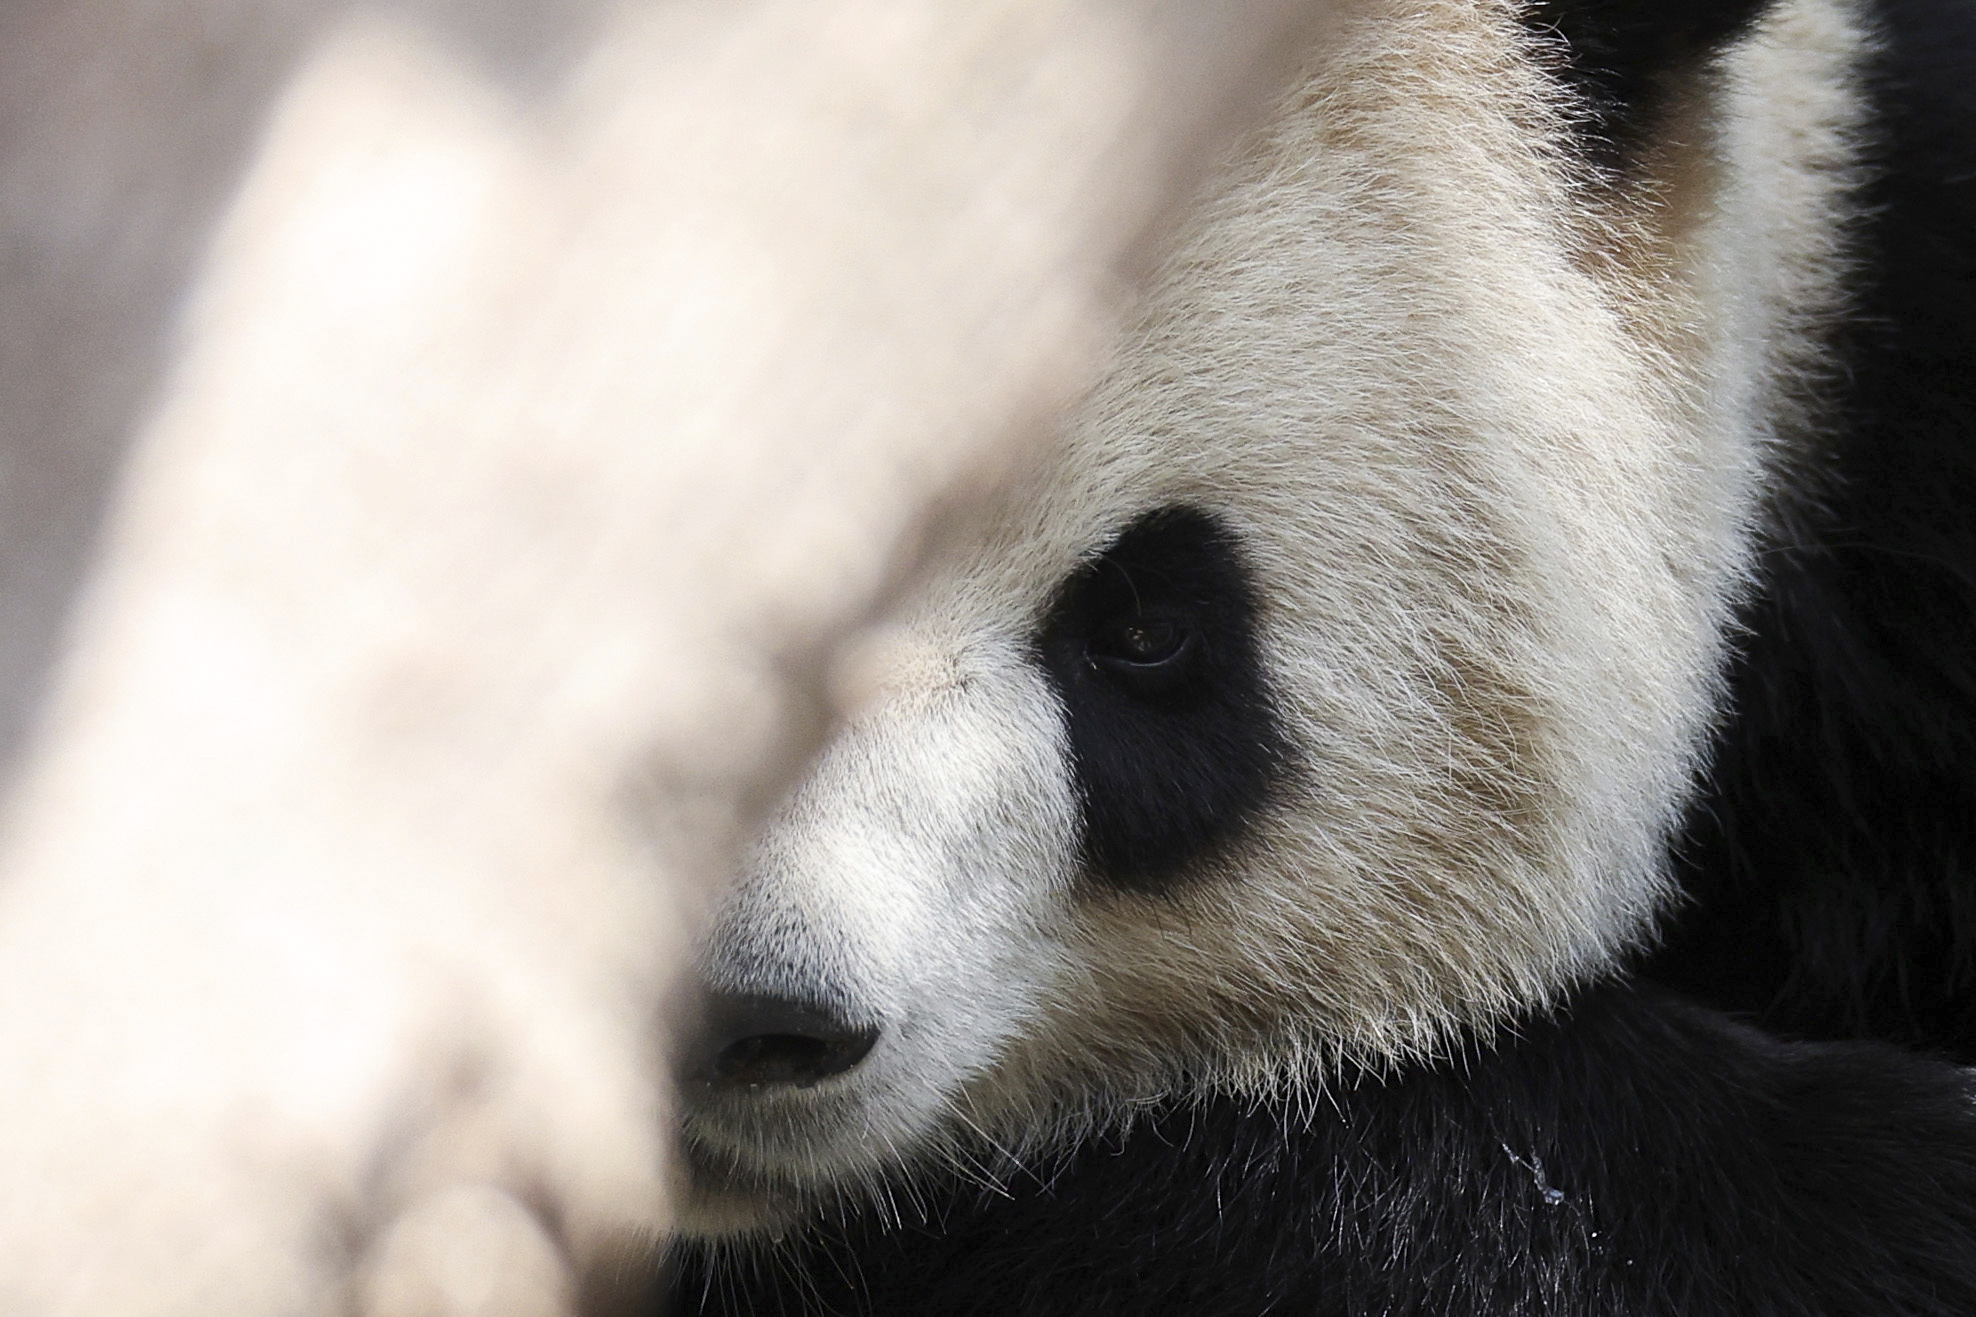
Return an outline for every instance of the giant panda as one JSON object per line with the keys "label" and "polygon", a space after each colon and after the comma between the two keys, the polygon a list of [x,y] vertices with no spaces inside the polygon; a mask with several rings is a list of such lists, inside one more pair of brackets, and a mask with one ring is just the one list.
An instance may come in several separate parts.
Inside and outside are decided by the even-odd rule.
{"label": "giant panda", "polygon": [[1031,477],[942,527],[896,617],[845,668],[857,711],[767,831],[707,930],[696,965],[705,1005],[679,1056],[686,1189],[669,1301],[678,1312],[1081,1314],[1976,1314],[1976,1082],[1953,1062],[1976,1055],[1976,10],[1957,0],[1332,0],[1299,88],[1230,164],[1178,241],[1115,370]]}

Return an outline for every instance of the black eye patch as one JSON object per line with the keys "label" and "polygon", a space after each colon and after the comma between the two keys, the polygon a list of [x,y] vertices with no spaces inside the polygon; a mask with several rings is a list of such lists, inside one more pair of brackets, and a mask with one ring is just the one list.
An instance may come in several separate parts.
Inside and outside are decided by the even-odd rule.
{"label": "black eye patch", "polygon": [[1039,639],[1040,656],[1063,701],[1083,815],[1085,860],[1094,872],[1123,886],[1151,890],[1233,833],[1261,805],[1286,756],[1256,639],[1257,605],[1250,571],[1236,537],[1215,518],[1194,508],[1173,507],[1150,512],[1128,525],[1108,548],[1073,572],[1059,587]]}

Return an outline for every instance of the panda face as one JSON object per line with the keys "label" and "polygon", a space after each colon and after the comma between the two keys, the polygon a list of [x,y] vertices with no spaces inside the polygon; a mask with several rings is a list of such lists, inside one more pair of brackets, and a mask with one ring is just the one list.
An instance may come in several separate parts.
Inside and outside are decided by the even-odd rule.
{"label": "panda face", "polygon": [[[1383,1064],[1447,1047],[1461,1032],[1543,1004],[1644,942],[1667,895],[1663,858],[1716,703],[1722,636],[1744,575],[1761,474],[1740,358],[1717,354],[1700,325],[1751,343],[1774,268],[1823,269],[1814,248],[1738,258],[1740,234],[1682,186],[1713,187],[1711,167],[1671,173],[1636,231],[1585,199],[1598,185],[1572,175],[1554,96],[1511,6],[1365,2],[1320,51],[1310,79],[1229,175],[1180,243],[1116,369],[1031,479],[968,531],[954,530],[894,619],[882,692],[852,720],[774,822],[708,930],[698,961],[709,1007],[682,1071],[689,1233],[758,1230],[823,1199],[894,1187],[917,1171],[977,1176],[1151,1102],[1206,1090],[1313,1094],[1339,1064]],[[1805,188],[1843,178],[1807,157]]]}

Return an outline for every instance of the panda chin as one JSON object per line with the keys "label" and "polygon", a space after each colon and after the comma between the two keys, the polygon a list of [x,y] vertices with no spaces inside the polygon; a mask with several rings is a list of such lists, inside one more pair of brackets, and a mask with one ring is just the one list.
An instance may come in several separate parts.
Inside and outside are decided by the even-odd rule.
{"label": "panda chin", "polygon": [[737,1164],[688,1139],[677,1152],[672,1187],[675,1231],[681,1238],[706,1241],[777,1235],[799,1222],[805,1216],[810,1197],[792,1186],[776,1183],[743,1171]]}
{"label": "panda chin", "polygon": [[896,1114],[874,1112],[859,1090],[871,1087],[863,1075],[854,1072],[807,1087],[683,1083],[680,1092],[685,1107],[679,1159],[685,1173],[686,1226],[693,1235],[759,1232],[789,1218],[837,1184],[871,1173],[872,1145],[886,1146],[889,1140],[876,1140],[870,1131],[877,1123],[896,1123]]}

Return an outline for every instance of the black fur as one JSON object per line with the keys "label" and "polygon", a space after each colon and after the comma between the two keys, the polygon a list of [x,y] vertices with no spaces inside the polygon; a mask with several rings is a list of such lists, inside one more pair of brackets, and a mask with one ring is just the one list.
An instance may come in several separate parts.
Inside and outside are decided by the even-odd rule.
{"label": "black fur", "polygon": [[1523,9],[1523,21],[1541,36],[1557,43],[1562,59],[1558,71],[1573,90],[1583,115],[1581,125],[1594,158],[1615,165],[1649,137],[1672,80],[1722,48],[1767,7],[1767,0],[1535,0]]}
{"label": "black fur", "polygon": [[[1090,868],[1107,881],[1138,888],[1155,887],[1204,852],[1227,839],[1262,802],[1285,755],[1256,639],[1256,599],[1240,546],[1231,531],[1202,510],[1176,506],[1149,514],[1129,525],[1112,544],[1062,584],[1038,642],[1040,654],[1062,700],[1083,814],[1083,849]],[[1155,627],[1171,643],[1155,662],[1138,662],[1122,649],[1133,627]]]}
{"label": "black fur", "polygon": [[1357,1083],[1308,1115],[1223,1101],[1153,1117],[1125,1138],[1086,1145],[1047,1180],[1013,1184],[1007,1197],[961,1188],[895,1229],[864,1220],[720,1269],[687,1258],[676,1289],[682,1313],[1055,1317],[1155,1314],[1232,1317],[1278,1312],[1306,1317],[1965,1317],[1976,1312],[1976,1140],[1968,1078],[1954,1068],[1874,1044],[1787,1044],[1650,989],[1607,987],[1592,992],[1562,1020],[1533,1022],[1459,1062]]}
{"label": "black fur", "polygon": [[1859,314],[1841,339],[1847,386],[1826,509],[1770,553],[1768,590],[1746,619],[1749,635],[1734,671],[1734,720],[1721,741],[1712,792],[1696,812],[1684,850],[1693,904],[1650,971],[1714,1002],[1756,1013],[1766,1024],[1804,1036],[1888,1038],[1976,1060],[1976,6],[1951,0],[1893,0],[1880,6],[1887,43],[1869,87],[1882,109],[1863,242]]}

